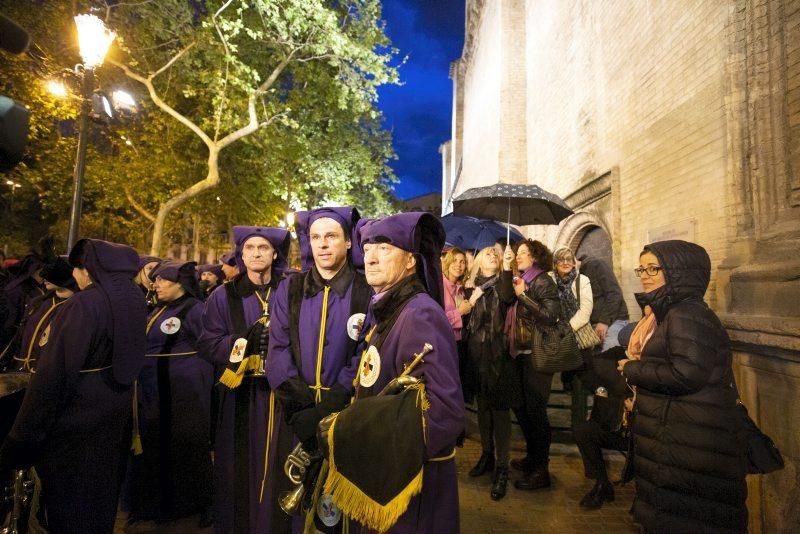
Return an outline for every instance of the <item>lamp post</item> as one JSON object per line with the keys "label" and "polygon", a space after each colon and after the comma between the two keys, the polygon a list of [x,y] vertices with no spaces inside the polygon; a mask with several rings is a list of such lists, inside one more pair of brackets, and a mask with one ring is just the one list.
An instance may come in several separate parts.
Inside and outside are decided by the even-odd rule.
{"label": "lamp post", "polygon": [[82,203],[83,183],[88,135],[88,123],[91,110],[91,99],[94,87],[94,69],[102,64],[106,54],[116,35],[106,27],[102,20],[93,15],[79,15],[74,18],[77,27],[79,42],[80,54],[83,61],[83,70],[78,146],[73,176],[74,186],[70,218],[68,238],[68,249],[71,250],[77,240],[79,231]]}

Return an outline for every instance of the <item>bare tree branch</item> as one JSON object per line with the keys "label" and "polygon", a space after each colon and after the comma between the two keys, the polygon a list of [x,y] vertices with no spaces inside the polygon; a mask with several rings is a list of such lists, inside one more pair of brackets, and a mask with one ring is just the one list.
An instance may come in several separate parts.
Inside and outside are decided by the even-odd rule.
{"label": "bare tree branch", "polygon": [[148,80],[151,80],[163,72],[168,69],[178,60],[196,45],[196,42],[192,42],[181,50],[166,63],[166,64],[156,71],[148,76]]}
{"label": "bare tree branch", "polygon": [[155,222],[156,217],[136,201],[133,197],[128,184],[125,184],[123,187],[126,197],[133,208],[143,216],[151,222]]}
{"label": "bare tree branch", "polygon": [[223,11],[229,7],[233,0],[229,0],[220,7],[212,17],[212,21],[217,32],[221,40],[227,56],[231,54],[226,40],[217,22],[217,17],[219,17]]}
{"label": "bare tree branch", "polygon": [[[241,128],[230,133],[217,142],[218,149],[221,149],[234,142],[252,133],[262,126],[258,120],[256,105],[259,96],[268,90],[273,85],[289,63],[292,61],[293,57],[297,50],[295,49],[286,56],[275,68],[270,75],[250,96],[248,100],[248,108],[249,122]],[[266,124],[270,123],[272,119],[270,119]]]}
{"label": "bare tree branch", "polygon": [[108,62],[122,69],[128,77],[137,81],[144,85],[148,90],[150,96],[153,101],[158,107],[183,124],[193,132],[211,149],[213,148],[215,143],[210,138],[200,127],[188,118],[177,111],[159,97],[152,82],[152,75],[149,77],[145,77],[131,70],[128,66],[109,58]]}

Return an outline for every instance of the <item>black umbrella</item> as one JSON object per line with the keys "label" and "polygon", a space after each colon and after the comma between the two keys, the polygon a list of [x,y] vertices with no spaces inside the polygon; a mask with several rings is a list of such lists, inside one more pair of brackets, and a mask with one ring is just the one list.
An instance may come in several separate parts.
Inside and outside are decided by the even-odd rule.
{"label": "black umbrella", "polygon": [[535,185],[497,183],[493,185],[469,189],[453,200],[454,214],[459,215],[468,215],[484,219],[507,220],[508,224],[523,225],[548,225],[557,224],[573,213],[563,200],[556,195],[548,192]]}

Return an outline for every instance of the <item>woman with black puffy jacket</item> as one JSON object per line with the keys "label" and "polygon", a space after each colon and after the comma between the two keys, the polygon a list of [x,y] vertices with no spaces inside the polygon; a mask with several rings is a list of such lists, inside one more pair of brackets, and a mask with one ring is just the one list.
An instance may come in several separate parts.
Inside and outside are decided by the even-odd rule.
{"label": "woman with black puffy jacket", "polygon": [[710,279],[710,258],[701,246],[683,241],[663,241],[647,245],[640,255],[640,265],[636,272],[645,291],[635,296],[642,308],[649,307],[655,318],[652,328],[644,329],[638,344],[643,346],[640,358],[620,360],[619,368],[629,384],[637,389],[633,429],[636,490],[633,513],[645,532],[656,533],[747,532],[747,520],[744,452],[737,440],[736,392],[732,385],[731,352],[728,336],[720,321],[702,300]]}

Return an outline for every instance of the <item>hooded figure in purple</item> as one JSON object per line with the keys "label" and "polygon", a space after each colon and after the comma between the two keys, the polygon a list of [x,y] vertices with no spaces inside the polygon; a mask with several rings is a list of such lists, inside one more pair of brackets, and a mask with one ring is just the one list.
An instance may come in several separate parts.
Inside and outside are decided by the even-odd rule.
{"label": "hooded figure in purple", "polygon": [[[11,347],[6,352],[11,355],[15,354],[19,347],[19,338],[17,334],[19,326],[24,319],[27,306],[36,298],[44,294],[40,272],[43,265],[42,257],[37,253],[33,253],[26,256],[19,265],[19,274],[8,282],[0,291],[0,352],[11,343]],[[6,365],[10,362],[2,362]]]}
{"label": "hooded figure in purple", "polygon": [[290,239],[288,230],[273,228],[236,226],[233,230],[236,245],[235,257],[240,272],[231,281],[217,288],[208,298],[202,320],[204,329],[199,341],[200,355],[214,365],[221,383],[216,386],[220,391],[218,424],[215,437],[214,490],[215,532],[261,532],[280,533],[289,529],[289,518],[280,508],[277,501],[280,491],[290,489],[290,483],[283,473],[282,466],[290,450],[291,436],[285,426],[280,406],[261,369],[267,356],[270,317],[276,288],[282,274],[286,270]]}
{"label": "hooded figure in purple", "polygon": [[[330,207],[297,213],[297,230],[303,267],[303,272],[288,277],[279,285],[273,307],[267,375],[283,406],[285,416],[296,439],[302,442],[304,451],[311,453],[317,450],[316,437],[317,424],[323,417],[340,410],[351,401],[355,373],[357,340],[372,291],[360,269],[364,266],[359,249],[354,247],[353,233],[360,218],[357,209],[350,207]],[[296,531],[303,524],[303,519],[296,521]]]}
{"label": "hooded figure in purple", "polygon": [[50,325],[59,307],[63,305],[69,297],[79,290],[76,282],[72,275],[72,267],[65,257],[53,256],[47,258],[45,263],[41,269],[40,275],[44,282],[46,293],[32,300],[27,308],[21,329],[20,346],[15,357],[17,369],[24,371],[34,371],[39,354],[46,344],[51,330]]}
{"label": "hooded figure in purple", "polygon": [[145,346],[145,304],[138,289],[132,280],[137,271],[138,254],[128,246],[84,238],[74,245],[69,257],[75,279],[81,289],[58,310],[15,424],[0,453],[0,469],[35,467],[42,484],[41,506],[47,521],[46,528],[53,532],[112,532],[124,467],[131,441],[131,406],[134,382],[144,362]]}
{"label": "hooded figure in purple", "polygon": [[[356,400],[352,406],[357,406],[360,400],[375,395],[403,372],[404,368],[427,343],[433,347],[411,374],[424,379],[429,407],[424,413],[424,458],[421,493],[411,498],[406,510],[388,531],[395,533],[457,533],[459,529],[459,508],[454,446],[464,426],[464,408],[458,369],[458,360],[454,335],[442,305],[442,283],[440,255],[444,240],[444,231],[439,220],[427,213],[403,213],[367,223],[359,232],[364,254],[366,279],[376,293],[372,298],[364,327],[365,339],[356,385]],[[355,446],[352,451],[342,451],[334,435],[337,454],[356,458],[368,453]],[[369,528],[352,521],[350,532],[368,532]],[[376,467],[376,477],[381,469],[392,470],[391,464]],[[333,489],[333,500],[337,503],[337,492]],[[391,435],[391,428],[382,430]],[[322,437],[327,444],[327,433]]]}
{"label": "hooded figure in purple", "polygon": [[204,301],[216,287],[224,283],[226,277],[223,269],[223,265],[219,264],[205,264],[197,267],[197,271],[200,277],[199,286],[202,292],[202,297]]}
{"label": "hooded figure in purple", "polygon": [[214,377],[212,364],[198,357],[197,344],[202,331],[203,310],[194,262],[163,261],[151,273],[158,302],[146,321],[147,349],[145,363],[138,378],[137,405],[134,420],[135,449],[129,474],[130,521],[147,520],[165,521],[200,513],[202,526],[210,525],[212,474],[210,450],[210,403]]}

